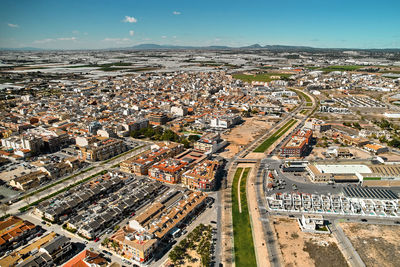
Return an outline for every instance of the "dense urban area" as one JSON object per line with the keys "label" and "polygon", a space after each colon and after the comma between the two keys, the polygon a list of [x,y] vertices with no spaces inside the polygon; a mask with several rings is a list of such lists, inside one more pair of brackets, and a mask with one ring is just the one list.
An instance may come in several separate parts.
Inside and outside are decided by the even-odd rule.
{"label": "dense urban area", "polygon": [[400,52],[393,50],[314,49],[303,47],[263,47],[255,45],[239,49],[137,49],[78,51],[0,51],[0,212],[0,266],[234,266],[398,266],[400,259],[400,72]]}

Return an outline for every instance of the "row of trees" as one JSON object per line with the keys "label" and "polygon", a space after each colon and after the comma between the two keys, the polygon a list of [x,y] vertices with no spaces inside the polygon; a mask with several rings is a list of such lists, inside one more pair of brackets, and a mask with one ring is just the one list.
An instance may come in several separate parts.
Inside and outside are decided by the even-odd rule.
{"label": "row of trees", "polygon": [[131,133],[131,137],[136,138],[148,138],[155,141],[171,141],[181,143],[187,148],[191,147],[195,141],[197,141],[200,137],[197,135],[189,135],[188,139],[184,136],[181,136],[169,129],[165,129],[159,126],[154,128],[150,126],[149,127],[138,130],[132,131]]}

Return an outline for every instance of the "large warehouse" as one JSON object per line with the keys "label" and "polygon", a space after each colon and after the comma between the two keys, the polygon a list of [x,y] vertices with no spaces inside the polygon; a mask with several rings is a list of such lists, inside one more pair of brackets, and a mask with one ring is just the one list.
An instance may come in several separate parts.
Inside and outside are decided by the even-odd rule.
{"label": "large warehouse", "polygon": [[338,183],[343,182],[359,182],[374,181],[374,185],[379,186],[379,182],[376,181],[382,181],[382,186],[384,183],[384,181],[400,181],[400,165],[396,164],[395,165],[385,164],[320,164],[317,163],[313,164],[308,164],[306,168],[314,182],[328,182],[333,181]]}

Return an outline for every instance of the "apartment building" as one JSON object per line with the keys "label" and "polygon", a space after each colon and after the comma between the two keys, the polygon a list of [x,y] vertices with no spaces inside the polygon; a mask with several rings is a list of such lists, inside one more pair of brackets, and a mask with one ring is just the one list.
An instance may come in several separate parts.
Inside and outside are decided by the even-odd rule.
{"label": "apartment building", "polygon": [[189,162],[182,160],[171,158],[167,159],[165,159],[153,165],[149,170],[149,177],[156,180],[172,184],[175,184],[180,182],[181,174],[186,170],[188,165],[189,165]]}
{"label": "apartment building", "polygon": [[139,155],[128,159],[120,164],[121,171],[125,172],[132,173],[139,175],[147,175],[150,167],[161,160],[169,157],[173,157],[178,154],[184,150],[184,146],[182,144],[171,142],[161,142],[152,146],[150,151],[146,151]]}
{"label": "apartment building", "polygon": [[125,151],[126,147],[123,141],[118,139],[110,138],[105,138],[98,137],[94,138],[86,138],[87,142],[77,137],[77,144],[80,149],[78,152],[78,158],[83,160],[94,161],[102,161],[113,157]]}
{"label": "apartment building", "polygon": [[165,114],[161,113],[152,113],[151,115],[150,113],[148,120],[149,118],[149,123],[153,125],[164,125],[168,122],[168,118]]}
{"label": "apartment building", "polygon": [[219,116],[211,119],[211,121],[210,126],[216,128],[229,128],[237,124],[242,120],[240,116],[236,115],[222,115],[224,116]]}
{"label": "apartment building", "polygon": [[305,154],[310,145],[312,137],[312,130],[300,130],[294,134],[282,147],[280,150],[280,156],[285,157],[303,157]]}
{"label": "apartment building", "polygon": [[203,135],[199,140],[194,143],[194,149],[202,151],[208,153],[214,153],[223,147],[227,143],[222,140],[221,141],[220,134],[218,133],[208,133],[204,135]]}
{"label": "apartment building", "polygon": [[44,145],[44,144],[43,140],[37,137],[30,135],[22,135],[20,136],[15,136],[4,139],[1,140],[2,146],[6,148],[11,148],[15,150],[19,150],[24,149],[30,150],[31,153],[36,153],[40,152]]}
{"label": "apartment building", "polygon": [[216,182],[216,175],[218,172],[219,165],[217,161],[206,160],[194,166],[194,168],[183,173],[182,178],[182,183],[190,189],[194,190],[205,191],[210,191],[215,190]]}
{"label": "apartment building", "polygon": [[305,121],[304,128],[306,128],[312,130],[312,131],[317,133],[321,133],[330,129],[331,129],[331,125],[324,122],[324,121],[313,118],[309,118]]}

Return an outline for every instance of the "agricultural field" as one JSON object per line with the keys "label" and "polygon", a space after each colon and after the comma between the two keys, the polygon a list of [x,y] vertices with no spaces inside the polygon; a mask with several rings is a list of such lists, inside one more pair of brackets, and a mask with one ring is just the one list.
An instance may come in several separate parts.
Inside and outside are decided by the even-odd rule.
{"label": "agricultural field", "polygon": [[241,80],[245,82],[252,83],[250,82],[256,81],[265,82],[269,82],[275,80],[280,80],[289,78],[293,74],[275,73],[261,73],[259,74],[252,75],[242,74],[232,74],[233,78]]}

